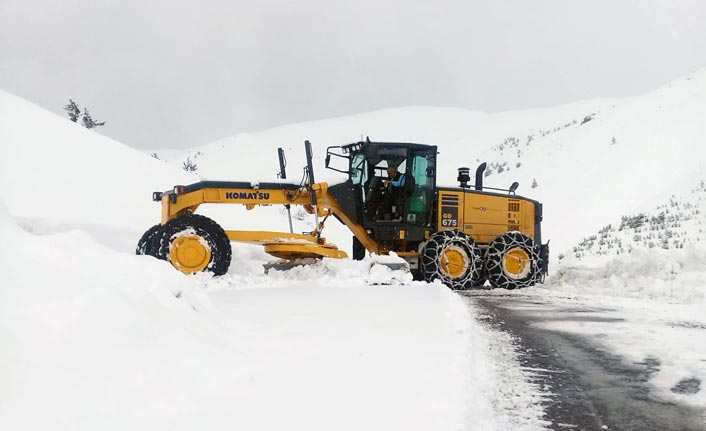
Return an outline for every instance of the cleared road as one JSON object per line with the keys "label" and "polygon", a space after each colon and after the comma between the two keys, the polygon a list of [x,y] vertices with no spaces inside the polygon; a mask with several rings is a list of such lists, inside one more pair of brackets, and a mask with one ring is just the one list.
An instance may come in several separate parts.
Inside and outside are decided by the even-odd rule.
{"label": "cleared road", "polygon": [[552,422],[550,429],[563,430],[657,430],[706,431],[703,411],[659,399],[652,393],[649,383],[650,375],[659,369],[660,364],[655,360],[649,359],[642,363],[627,363],[579,335],[544,329],[537,324],[558,319],[592,322],[612,320],[592,314],[606,310],[596,308],[553,305],[535,297],[487,295],[482,292],[461,292],[465,299],[487,314],[487,321],[493,328],[508,332],[517,340],[522,366],[532,370],[535,375],[535,381],[544,390],[551,394],[544,406],[547,415],[545,419]]}

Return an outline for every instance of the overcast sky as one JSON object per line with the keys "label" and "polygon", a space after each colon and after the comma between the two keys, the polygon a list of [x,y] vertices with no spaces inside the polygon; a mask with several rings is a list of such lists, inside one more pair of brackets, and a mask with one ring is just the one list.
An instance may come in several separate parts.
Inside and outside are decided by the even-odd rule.
{"label": "overcast sky", "polygon": [[88,107],[95,118],[109,122],[99,132],[138,148],[188,147],[203,144],[221,137],[283,124],[406,105],[452,106],[487,111],[497,111],[549,106],[587,98],[627,96],[643,93],[706,65],[706,0],[628,0],[437,1],[390,0],[337,2],[330,0],[267,1],[215,0],[208,1],[144,0],[0,0],[0,87],[59,113],[69,97]]}

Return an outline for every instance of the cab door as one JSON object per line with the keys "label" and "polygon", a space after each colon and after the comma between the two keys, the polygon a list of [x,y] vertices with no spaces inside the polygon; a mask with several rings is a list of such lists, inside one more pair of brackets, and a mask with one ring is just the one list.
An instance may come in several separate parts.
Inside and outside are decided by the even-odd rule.
{"label": "cab door", "polygon": [[431,222],[433,200],[435,185],[435,172],[436,152],[422,151],[411,151],[408,174],[408,179],[413,182],[406,206],[406,222],[410,224],[418,225],[422,226],[427,225]]}

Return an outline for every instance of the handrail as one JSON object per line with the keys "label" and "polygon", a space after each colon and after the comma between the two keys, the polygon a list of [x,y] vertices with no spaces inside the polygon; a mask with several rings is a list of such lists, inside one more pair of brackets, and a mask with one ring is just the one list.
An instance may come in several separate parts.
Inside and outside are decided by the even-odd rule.
{"label": "handrail", "polygon": [[341,173],[345,174],[349,174],[351,172],[346,171],[330,166],[330,161],[332,155],[343,159],[350,160],[349,156],[344,155],[336,153],[331,151],[331,149],[336,148],[342,149],[342,146],[329,146],[326,151],[325,166],[328,169]]}

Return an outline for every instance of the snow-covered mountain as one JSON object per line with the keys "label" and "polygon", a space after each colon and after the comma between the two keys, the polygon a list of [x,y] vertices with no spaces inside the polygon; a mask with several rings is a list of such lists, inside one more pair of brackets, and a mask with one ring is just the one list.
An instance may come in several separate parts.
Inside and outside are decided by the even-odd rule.
{"label": "snow-covered mountain", "polygon": [[682,193],[688,199],[689,192],[706,177],[706,75],[706,68],[645,95],[625,99],[588,101],[547,109],[489,114],[449,108],[416,107],[395,109],[279,127],[255,133],[241,134],[185,151],[154,151],[160,158],[179,166],[188,158],[197,164],[199,176],[210,179],[254,180],[273,179],[278,169],[276,147],[283,147],[287,151],[289,177],[298,180],[300,167],[304,165],[302,141],[309,139],[314,145],[317,161],[317,180],[340,181],[342,175],[322,168],[326,146],[355,142],[368,135],[372,140],[414,142],[437,145],[439,152],[439,184],[454,185],[459,166],[475,166],[482,161],[490,162],[486,185],[506,188],[514,181],[520,181],[519,194],[537,199],[544,203],[544,237],[552,242],[553,256],[566,255],[585,237],[589,237],[606,225],[620,223],[621,217],[652,210],[657,206],[666,204],[672,195]]}

